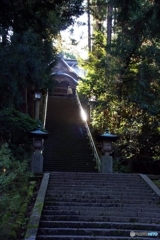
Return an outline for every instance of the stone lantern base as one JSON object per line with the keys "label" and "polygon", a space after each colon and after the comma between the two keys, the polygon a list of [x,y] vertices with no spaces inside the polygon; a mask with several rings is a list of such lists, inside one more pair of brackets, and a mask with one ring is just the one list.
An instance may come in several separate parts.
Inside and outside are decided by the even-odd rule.
{"label": "stone lantern base", "polygon": [[41,150],[35,150],[35,151],[32,156],[31,159],[31,172],[36,173],[42,173],[43,171],[43,155],[41,154]]}
{"label": "stone lantern base", "polygon": [[102,168],[102,173],[113,173],[113,160],[112,156],[110,156],[104,155],[101,160]]}

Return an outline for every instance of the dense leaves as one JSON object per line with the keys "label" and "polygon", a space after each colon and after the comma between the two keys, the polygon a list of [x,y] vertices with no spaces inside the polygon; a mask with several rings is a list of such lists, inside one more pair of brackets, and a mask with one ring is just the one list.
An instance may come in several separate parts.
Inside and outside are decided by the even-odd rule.
{"label": "dense leaves", "polygon": [[20,112],[14,109],[3,109],[0,113],[0,135],[3,141],[4,142],[8,142],[9,146],[12,151],[12,154],[18,159],[22,159],[26,157],[26,155],[29,157],[31,153],[32,147],[32,140],[29,136],[29,132],[33,130],[33,129],[37,127],[37,122],[31,118],[27,115]]}
{"label": "dense leaves", "polygon": [[0,160],[1,158],[0,165],[0,216],[1,220],[0,227],[0,238],[8,240],[9,239],[17,239],[16,236],[10,236],[11,230],[12,230],[12,226],[16,223],[19,225],[21,224],[22,225],[26,223],[24,222],[16,222],[18,213],[27,195],[28,188],[29,182],[29,178],[31,177],[31,173],[29,171],[28,163],[27,159],[21,159],[21,161],[14,158],[7,144],[5,144],[1,146],[0,153]]}
{"label": "dense leaves", "polygon": [[79,90],[84,93],[87,97],[95,97],[97,101],[93,108],[92,115],[92,125],[101,132],[108,128],[111,132],[119,134],[121,137],[119,141],[119,154],[117,158],[128,166],[128,171],[145,172],[155,172],[155,161],[160,160],[159,149],[159,143],[160,127],[159,123],[160,109],[160,57],[159,52],[160,48],[159,35],[160,37],[158,18],[158,14],[160,10],[160,5],[153,1],[135,1],[117,1],[109,1],[116,13],[114,16],[114,26],[115,34],[111,37],[113,38],[109,49],[105,41],[98,41],[103,34],[103,39],[107,38],[103,31],[97,31],[93,38],[93,50],[88,60],[81,64],[86,66],[87,76],[79,83]]}
{"label": "dense leaves", "polygon": [[21,110],[24,104],[26,109],[31,105],[29,93],[31,89],[35,88],[36,89],[46,89],[51,87],[51,80],[50,76],[51,68],[50,62],[55,62],[57,52],[53,45],[54,41],[61,30],[65,29],[74,22],[75,17],[76,17],[83,13],[82,0],[64,1],[58,1],[48,0],[44,1],[40,0],[26,0],[28,1],[10,0],[8,1],[2,0],[0,2],[0,35],[2,36],[2,40],[0,43],[0,98],[0,110],[4,107],[14,107],[17,109]]}
{"label": "dense leaves", "polygon": [[[17,226],[23,227],[26,223],[26,212],[27,204],[26,199],[27,195],[31,196],[28,190],[30,173],[30,159],[32,148],[32,140],[29,136],[29,132],[35,128],[37,124],[29,115],[21,112],[29,113],[32,117],[34,109],[33,90],[37,90],[41,89],[45,90],[51,88],[53,84],[50,77],[51,68],[55,62],[57,53],[53,43],[60,31],[65,29],[74,22],[74,19],[83,13],[82,0],[0,0],[0,142],[1,146],[0,153],[0,217],[1,221],[0,226],[0,239],[17,239],[18,230]],[[7,144],[2,145],[6,141]]]}
{"label": "dense leaves", "polygon": [[18,109],[18,106],[22,105],[24,100],[22,95],[25,88],[29,87],[31,85],[35,86],[38,88],[43,88],[47,87],[47,81],[49,84],[50,78],[50,69],[46,60],[52,60],[53,55],[52,52],[47,57],[47,48],[49,48],[50,42],[41,42],[38,38],[33,32],[29,31],[24,33],[24,35],[14,34],[11,39],[12,44],[6,45],[1,47],[0,56],[0,62],[1,60],[0,69],[0,108],[9,107],[14,107]]}
{"label": "dense leaves", "polygon": [[26,31],[31,28],[41,36],[44,34],[44,30],[49,32],[47,34],[57,34],[60,30],[64,29],[68,26],[74,21],[74,17],[81,15],[83,13],[82,0],[71,0],[73,1],[65,0],[67,1],[59,0],[58,1],[52,0],[28,0],[24,1],[14,0],[15,1],[9,0],[10,1],[1,0],[0,17],[0,25],[7,27],[13,27],[13,31],[20,32]]}

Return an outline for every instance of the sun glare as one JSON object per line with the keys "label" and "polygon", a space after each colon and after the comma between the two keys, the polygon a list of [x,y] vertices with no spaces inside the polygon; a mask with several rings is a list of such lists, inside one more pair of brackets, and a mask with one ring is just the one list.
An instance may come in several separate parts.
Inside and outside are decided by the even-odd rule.
{"label": "sun glare", "polygon": [[83,121],[87,121],[87,115],[83,108],[81,108],[81,116]]}

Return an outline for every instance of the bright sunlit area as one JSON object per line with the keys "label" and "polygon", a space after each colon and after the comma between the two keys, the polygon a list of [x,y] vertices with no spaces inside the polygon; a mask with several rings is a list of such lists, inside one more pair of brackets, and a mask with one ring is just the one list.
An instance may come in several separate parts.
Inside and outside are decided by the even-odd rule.
{"label": "bright sunlit area", "polygon": [[83,59],[86,59],[88,56],[88,48],[87,50],[88,44],[88,38],[87,13],[84,13],[83,15],[76,19],[74,25],[69,27],[65,31],[61,31],[62,43],[62,44],[64,51],[70,54],[75,56],[76,58],[79,57]]}
{"label": "bright sunlit area", "polygon": [[84,109],[82,107],[81,110],[81,117],[83,121],[87,121],[87,115]]}

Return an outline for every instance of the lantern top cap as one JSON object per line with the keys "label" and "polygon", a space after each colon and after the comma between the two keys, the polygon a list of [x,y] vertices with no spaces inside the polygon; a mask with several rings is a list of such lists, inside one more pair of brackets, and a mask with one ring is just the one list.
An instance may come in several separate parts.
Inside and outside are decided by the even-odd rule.
{"label": "lantern top cap", "polygon": [[42,95],[42,93],[40,92],[35,92],[34,95],[36,99],[40,99]]}
{"label": "lantern top cap", "polygon": [[108,129],[106,129],[104,134],[100,135],[100,138],[106,140],[104,139],[112,141],[116,141],[119,137],[118,135],[114,135],[110,133],[109,133]]}
{"label": "lantern top cap", "polygon": [[32,137],[36,137],[47,138],[49,134],[48,132],[44,131],[42,131],[40,126],[38,126],[36,130],[30,132],[30,134]]}

